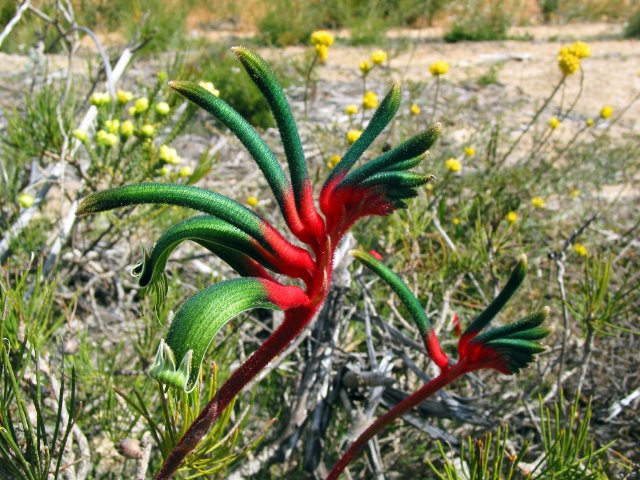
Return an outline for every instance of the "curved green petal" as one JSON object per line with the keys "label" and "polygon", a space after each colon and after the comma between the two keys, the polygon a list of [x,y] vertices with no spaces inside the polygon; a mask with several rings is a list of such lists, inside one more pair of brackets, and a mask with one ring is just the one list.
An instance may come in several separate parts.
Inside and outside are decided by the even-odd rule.
{"label": "curved green petal", "polygon": [[256,162],[263,173],[278,202],[282,212],[286,215],[284,207],[284,199],[290,189],[290,185],[282,168],[273,153],[264,141],[251,125],[235,110],[227,103],[196,83],[188,81],[170,81],[169,86],[188,99],[213,115],[226,125],[237,137],[247,149]]}
{"label": "curved green petal", "polygon": [[472,341],[474,343],[481,343],[501,338],[523,338],[521,335],[533,330],[540,326],[548,316],[550,311],[549,307],[546,307],[541,310],[525,317],[522,319],[516,322],[491,329],[474,337]]}
{"label": "curved green petal", "polygon": [[179,310],[172,322],[165,340],[161,341],[154,361],[150,369],[150,375],[157,380],[177,388],[181,388],[188,392],[194,389],[197,382],[200,367],[207,349],[217,333],[227,322],[244,311],[255,308],[280,309],[270,300],[264,280],[252,278],[239,278],[218,283],[201,291],[186,301]]}
{"label": "curved green petal", "polygon": [[260,90],[269,104],[278,127],[289,167],[294,193],[299,205],[301,194],[308,176],[302,143],[290,107],[283,90],[270,67],[257,53],[246,48],[238,46],[231,49],[240,61],[250,77]]}
{"label": "curved green petal", "polygon": [[331,180],[338,175],[347,172],[357,161],[378,136],[390,122],[397,111],[401,100],[401,96],[399,84],[395,83],[392,87],[383,100],[363,132],[360,136],[347,151],[343,157],[334,168],[324,184],[330,184]]}

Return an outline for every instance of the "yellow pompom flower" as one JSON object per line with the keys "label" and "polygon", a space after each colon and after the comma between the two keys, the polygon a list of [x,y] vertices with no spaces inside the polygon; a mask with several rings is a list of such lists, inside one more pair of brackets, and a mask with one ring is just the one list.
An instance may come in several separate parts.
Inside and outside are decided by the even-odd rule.
{"label": "yellow pompom flower", "polygon": [[462,165],[461,162],[454,158],[450,158],[445,161],[445,165],[446,169],[452,172],[458,172],[462,169]]}
{"label": "yellow pompom flower", "polygon": [[170,171],[169,170],[166,166],[164,166],[159,169],[158,170],[158,176],[162,176],[164,177],[169,176]]}
{"label": "yellow pompom flower", "polygon": [[585,124],[588,128],[589,127],[593,126],[594,122],[595,121],[591,118],[587,118],[589,119],[586,119]]}
{"label": "yellow pompom flower", "polygon": [[574,252],[578,255],[584,257],[588,256],[588,250],[586,246],[580,243],[576,242],[575,244],[574,242],[573,248]]}
{"label": "yellow pompom flower", "polygon": [[155,133],[155,127],[150,124],[146,124],[141,127],[140,132],[141,136],[149,138],[153,137]]}
{"label": "yellow pompom flower", "polygon": [[113,134],[118,133],[118,131],[120,127],[120,121],[116,119],[112,119],[105,121],[105,128],[108,132]]}
{"label": "yellow pompom flower", "polygon": [[458,217],[454,217],[452,220],[452,222],[454,225],[458,225],[462,222],[461,221]]}
{"label": "yellow pompom flower", "polygon": [[189,166],[185,166],[179,169],[179,176],[185,178],[191,176],[193,173],[193,169]]}
{"label": "yellow pompom flower", "polygon": [[326,45],[318,44],[315,47],[316,53],[319,61],[324,64],[325,63],[329,53],[329,49]]}
{"label": "yellow pompom flower", "polygon": [[468,146],[464,148],[464,152],[467,157],[473,157],[476,153],[475,148],[471,147],[472,146]]}
{"label": "yellow pompom flower", "polygon": [[211,82],[205,81],[201,81],[197,84],[200,86],[211,93],[215,96],[219,96],[220,94],[219,90],[215,88],[214,84]]}
{"label": "yellow pompom flower", "polygon": [[358,111],[359,110],[357,105],[353,104],[352,104],[345,106],[345,113],[351,116],[352,115],[356,114]]}
{"label": "yellow pompom flower", "polygon": [[156,106],[156,112],[160,115],[164,116],[168,114],[170,111],[170,107],[168,103],[166,102],[159,102]]}
{"label": "yellow pompom flower", "polygon": [[108,93],[104,92],[95,92],[91,95],[90,99],[90,103],[95,106],[100,106],[109,104],[111,99]]}
{"label": "yellow pompom flower", "polygon": [[129,102],[133,99],[133,93],[132,93],[128,91],[121,90],[117,90],[116,95],[117,101],[121,104],[125,104]]}
{"label": "yellow pompom flower", "polygon": [[580,189],[576,188],[572,188],[569,193],[570,197],[572,198],[576,198],[580,196],[581,194],[581,193]]}
{"label": "yellow pompom flower", "polygon": [[335,154],[331,156],[330,156],[328,161],[327,163],[327,167],[331,169],[333,169],[341,159],[340,155]]}
{"label": "yellow pompom flower", "polygon": [[363,75],[365,75],[369,73],[373,67],[371,63],[368,60],[364,60],[360,62],[359,67],[359,68]]}
{"label": "yellow pompom flower", "polygon": [[508,223],[513,224],[517,222],[518,220],[518,214],[514,211],[509,211],[505,217]]}
{"label": "yellow pompom flower", "polygon": [[314,46],[318,45],[322,45],[328,47],[332,45],[334,41],[334,36],[329,32],[325,30],[318,30],[311,33],[310,41]]}
{"label": "yellow pompom flower", "polygon": [[78,140],[83,143],[87,141],[88,139],[88,135],[86,131],[79,129],[75,129],[73,132],[73,136]]}
{"label": "yellow pompom flower", "polygon": [[388,58],[387,54],[384,50],[378,49],[372,53],[370,58],[372,63],[375,65],[380,65],[384,63],[387,59]]}
{"label": "yellow pompom flower", "polygon": [[565,46],[560,49],[558,57],[558,66],[563,74],[567,76],[571,75],[575,73],[579,70],[581,65],[580,58],[574,54],[569,46]]}
{"label": "yellow pompom flower", "polygon": [[379,103],[378,97],[376,93],[371,91],[367,91],[363,96],[362,105],[364,109],[374,109],[378,107]]}
{"label": "yellow pompom flower", "polygon": [[246,201],[247,204],[252,207],[256,207],[259,203],[259,199],[257,197],[253,196],[249,196]]}
{"label": "yellow pompom flower", "polygon": [[558,118],[554,116],[549,119],[548,124],[551,129],[555,129],[559,127],[561,125],[561,121]]}
{"label": "yellow pompom flower", "polygon": [[358,130],[354,129],[355,130],[349,130],[346,135],[346,138],[350,145],[351,144],[355,143],[362,134],[362,130]]}
{"label": "yellow pompom flower", "polygon": [[119,142],[119,138],[114,134],[110,133],[104,130],[99,130],[96,134],[96,141],[100,144],[109,147],[113,147]]}
{"label": "yellow pompom flower", "polygon": [[434,76],[440,76],[445,74],[449,71],[450,67],[446,61],[442,60],[438,60],[434,62],[429,66],[429,72]]}
{"label": "yellow pompom flower", "polygon": [[535,208],[540,208],[540,209],[545,207],[545,202],[543,198],[538,196],[532,198],[531,203]]}
{"label": "yellow pompom flower", "polygon": [[149,101],[147,97],[141,97],[136,100],[134,104],[134,113],[139,114],[143,113],[148,110],[149,106]]}
{"label": "yellow pompom flower", "polygon": [[585,58],[590,57],[592,52],[590,47],[586,42],[577,41],[570,45],[569,46],[569,51],[578,58],[581,59]]}
{"label": "yellow pompom flower", "polygon": [[134,131],[134,125],[132,121],[130,120],[125,120],[120,126],[120,133],[123,137],[127,138],[133,135]]}
{"label": "yellow pompom flower", "polygon": [[159,148],[158,158],[162,161],[169,164],[176,165],[180,163],[180,159],[177,153],[176,149],[170,147],[164,144]]}
{"label": "yellow pompom flower", "polygon": [[35,198],[31,195],[25,192],[21,193],[17,196],[17,201],[18,205],[22,208],[29,208],[33,206],[35,202]]}
{"label": "yellow pompom flower", "polygon": [[135,106],[132,106],[128,108],[128,112],[130,116],[135,116],[137,114]]}
{"label": "yellow pompom flower", "polygon": [[418,115],[421,113],[421,108],[416,104],[412,104],[410,107],[410,111],[411,115],[417,116]]}
{"label": "yellow pompom flower", "polygon": [[612,116],[613,112],[613,108],[608,105],[604,105],[606,106],[603,106],[600,112],[600,117],[605,120],[610,118]]}

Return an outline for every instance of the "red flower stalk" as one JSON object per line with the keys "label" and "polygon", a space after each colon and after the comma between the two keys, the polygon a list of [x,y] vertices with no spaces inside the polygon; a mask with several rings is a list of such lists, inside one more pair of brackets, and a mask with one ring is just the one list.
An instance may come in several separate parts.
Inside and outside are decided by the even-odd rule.
{"label": "red flower stalk", "polygon": [[[321,213],[316,209],[299,134],[284,93],[267,64],[254,52],[237,46],[233,51],[269,103],[280,133],[290,174],[290,180],[273,153],[254,129],[228,104],[195,83],[178,81],[168,83],[172,88],[222,121],[245,146],[265,176],[291,233],[311,251],[291,243],[272,226],[254,212],[226,197],[197,187],[163,184],[132,185],[92,194],[81,203],[76,215],[86,215],[115,208],[148,203],[179,205],[200,211],[206,215],[189,218],[169,229],[134,269],[141,286],[156,293],[159,302],[165,298],[167,283],[163,272],[170,253],[184,240],[194,241],[220,257],[243,277],[221,282],[205,289],[186,301],[177,313],[164,340],[160,344],[150,375],[162,382],[189,391],[196,386],[199,369],[209,345],[220,328],[240,312],[257,307],[285,310],[285,321],[220,388],[167,457],[156,478],[171,478],[189,452],[193,450],[234,397],[307,326],[327,296],[332,273],[334,252],[344,234],[360,218],[370,215],[386,215],[406,205],[404,201],[417,195],[417,188],[433,178],[408,171],[418,165],[439,134],[439,124],[350,172],[365,151],[393,118],[400,104],[400,91],[397,84],[391,88],[360,137],[347,151],[323,186],[319,202]],[[304,281],[305,287],[287,286],[272,276],[271,272]]]}
{"label": "red flower stalk", "polygon": [[439,342],[420,303],[403,281],[373,256],[365,252],[353,251],[353,255],[388,283],[398,296],[407,309],[423,338],[428,353],[440,369],[440,374],[396,405],[376,420],[349,447],[336,464],[326,480],[336,480],[340,474],[371,439],[393,421],[406,413],[432,395],[466,373],[480,369],[491,368],[506,375],[515,374],[534,360],[534,355],[545,349],[537,342],[547,336],[550,330],[540,326],[549,313],[548,307],[517,322],[481,332],[501,310],[521,284],[525,277],[527,263],[525,255],[521,256],[508,281],[499,294],[491,303],[463,332],[458,344],[458,361],[452,365],[440,346]]}

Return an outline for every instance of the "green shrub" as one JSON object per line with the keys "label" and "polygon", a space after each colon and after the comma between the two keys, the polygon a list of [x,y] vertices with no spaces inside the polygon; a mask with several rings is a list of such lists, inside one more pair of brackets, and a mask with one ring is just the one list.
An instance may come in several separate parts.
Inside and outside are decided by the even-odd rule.
{"label": "green shrub", "polygon": [[640,9],[638,9],[629,19],[626,27],[623,35],[627,38],[640,38]]}
{"label": "green shrub", "polygon": [[496,0],[483,7],[476,2],[470,3],[458,17],[449,31],[445,33],[444,38],[445,42],[472,41],[481,41],[502,40],[507,38],[507,31],[511,23],[511,17],[505,9],[502,1]]}

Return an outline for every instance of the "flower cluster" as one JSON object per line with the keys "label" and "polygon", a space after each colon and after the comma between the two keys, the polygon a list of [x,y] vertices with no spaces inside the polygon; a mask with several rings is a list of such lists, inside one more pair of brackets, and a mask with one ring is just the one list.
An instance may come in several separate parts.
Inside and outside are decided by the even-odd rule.
{"label": "flower cluster", "polygon": [[450,67],[446,61],[442,60],[438,60],[429,65],[429,71],[432,76],[438,77],[445,74],[449,71]]}
{"label": "flower cluster", "polygon": [[317,57],[320,62],[323,63],[325,62],[328,56],[329,51],[329,47],[333,44],[334,40],[334,36],[329,32],[325,30],[317,30],[312,33],[310,39],[311,44],[314,45]]}
{"label": "flower cluster", "polygon": [[365,110],[378,108],[379,104],[379,100],[376,92],[368,91],[363,95],[362,106]]}
{"label": "flower cluster", "polygon": [[559,51],[558,58],[558,66],[563,74],[563,75],[568,76],[577,72],[581,66],[581,60],[590,56],[591,54],[591,49],[588,44],[579,41],[571,44],[562,46]]}

